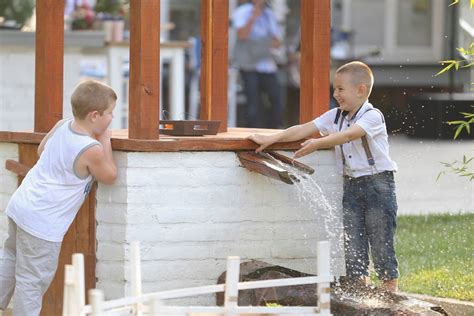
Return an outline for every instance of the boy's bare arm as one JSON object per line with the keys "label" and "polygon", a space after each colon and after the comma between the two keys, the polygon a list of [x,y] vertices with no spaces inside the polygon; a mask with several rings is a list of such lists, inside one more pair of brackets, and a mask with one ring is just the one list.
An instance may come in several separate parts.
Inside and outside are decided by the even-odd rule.
{"label": "boy's bare arm", "polygon": [[61,119],[63,120],[58,121],[55,125],[47,134],[42,140],[39,145],[37,151],[38,156],[41,156],[42,151],[43,153],[44,147],[45,145],[50,136],[53,134],[56,129],[64,123],[65,119]]}
{"label": "boy's bare arm", "polygon": [[293,126],[287,129],[276,134],[271,135],[253,134],[247,138],[262,146],[256,149],[257,152],[260,152],[266,148],[274,143],[279,142],[287,142],[296,141],[308,137],[312,135],[318,131],[314,123],[312,122],[307,123]]}
{"label": "boy's bare arm", "polygon": [[102,183],[109,185],[114,183],[117,177],[117,168],[113,159],[111,144],[110,139],[111,132],[108,129],[103,135],[99,135],[97,139],[101,144],[103,146],[94,146],[88,149],[83,155],[84,160],[90,173],[94,176],[96,180]]}
{"label": "boy's bare arm", "polygon": [[331,148],[335,146],[343,144],[362,137],[367,133],[359,126],[356,124],[341,132],[334,133],[322,138],[314,139],[310,139],[302,143],[302,148],[295,152],[294,158],[298,158],[304,156],[317,150],[323,148]]}

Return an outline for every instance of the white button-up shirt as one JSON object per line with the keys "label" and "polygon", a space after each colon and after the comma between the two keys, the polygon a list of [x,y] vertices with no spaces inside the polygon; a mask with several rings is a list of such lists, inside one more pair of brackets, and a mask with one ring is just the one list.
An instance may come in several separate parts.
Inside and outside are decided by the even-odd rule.
{"label": "white button-up shirt", "polygon": [[[350,119],[341,115],[335,124],[337,108],[330,110],[314,120],[313,122],[318,130],[322,135],[326,135],[345,130],[355,124],[362,128],[366,133],[367,141],[375,163],[372,167],[369,165],[367,156],[360,138],[344,144],[335,148],[337,157],[340,162],[340,171],[345,175],[356,177],[378,173],[385,171],[397,171],[397,164],[389,157],[389,148],[387,131],[385,121],[381,112],[373,107],[367,100],[354,117]],[[345,159],[345,164],[343,165],[342,153]],[[343,122],[341,126],[341,119]]]}

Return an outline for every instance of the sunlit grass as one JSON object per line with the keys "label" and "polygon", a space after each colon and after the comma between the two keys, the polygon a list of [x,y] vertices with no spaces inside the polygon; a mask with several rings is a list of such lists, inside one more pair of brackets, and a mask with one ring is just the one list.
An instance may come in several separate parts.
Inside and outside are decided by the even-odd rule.
{"label": "sunlit grass", "polygon": [[400,275],[400,290],[406,292],[424,294],[440,297],[445,297],[468,301],[474,301],[474,214],[466,214],[462,215],[400,216],[398,222],[396,246],[399,263]]}

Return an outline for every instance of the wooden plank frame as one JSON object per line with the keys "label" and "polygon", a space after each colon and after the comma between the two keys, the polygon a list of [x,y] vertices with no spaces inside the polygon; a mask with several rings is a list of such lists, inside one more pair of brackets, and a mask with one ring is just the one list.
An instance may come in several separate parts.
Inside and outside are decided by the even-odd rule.
{"label": "wooden plank frame", "polygon": [[36,31],[35,56],[35,96],[34,129],[35,132],[47,132],[63,117],[63,82],[64,36],[64,1],[50,0],[38,0],[36,3],[36,18],[37,22]]}
{"label": "wooden plank frame", "polygon": [[202,64],[201,71],[201,107],[200,118],[206,120],[221,120],[219,132],[227,132],[227,114],[228,100],[227,93],[228,71],[228,37],[229,5],[228,0],[201,0],[201,23],[202,53],[201,60]]}
{"label": "wooden plank frame", "polygon": [[330,7],[330,0],[301,0],[301,72],[300,76],[301,80],[300,93],[300,123],[306,123],[321,115],[329,109],[330,77],[330,22],[331,16]]}
{"label": "wooden plank frame", "polygon": [[129,91],[129,138],[134,139],[157,139],[159,136],[160,67],[160,0],[134,0],[130,2],[130,68]]}

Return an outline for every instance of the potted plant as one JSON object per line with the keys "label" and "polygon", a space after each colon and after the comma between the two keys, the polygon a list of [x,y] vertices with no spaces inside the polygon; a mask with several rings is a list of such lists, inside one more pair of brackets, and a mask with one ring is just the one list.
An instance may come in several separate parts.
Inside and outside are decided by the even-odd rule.
{"label": "potted plant", "polygon": [[95,8],[96,15],[102,20],[105,33],[105,42],[119,42],[123,40],[124,23],[124,19],[128,11],[129,1],[127,0],[97,0]]}

